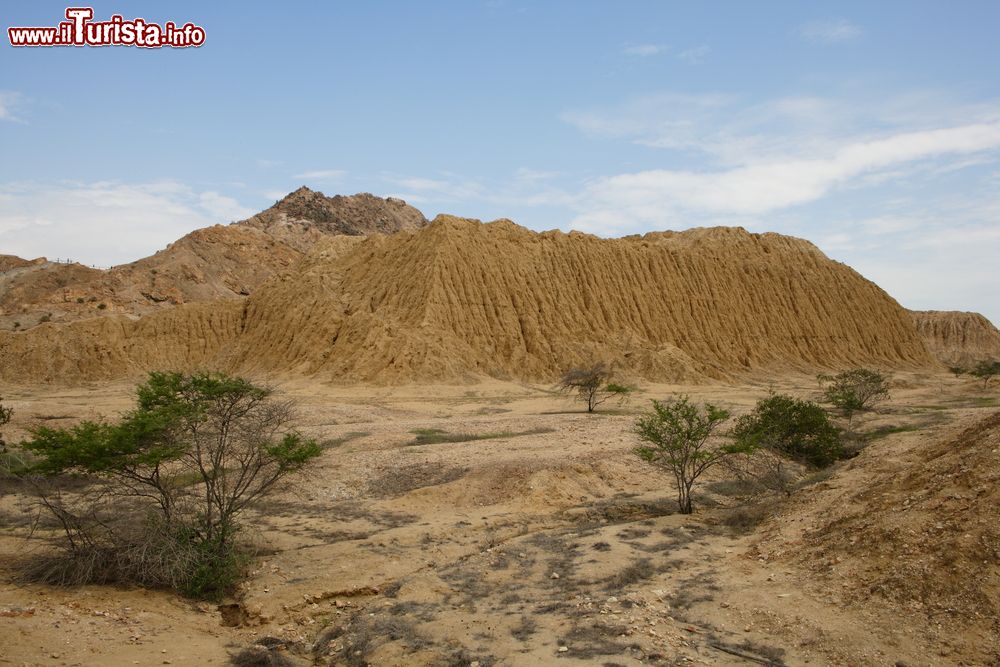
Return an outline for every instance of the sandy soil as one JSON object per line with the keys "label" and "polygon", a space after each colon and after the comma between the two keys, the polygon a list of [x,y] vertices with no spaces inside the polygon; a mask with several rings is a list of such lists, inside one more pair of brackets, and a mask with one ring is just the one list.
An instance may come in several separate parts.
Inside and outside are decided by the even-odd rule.
{"label": "sandy soil", "polygon": [[[811,398],[817,393],[816,381],[808,377],[765,378],[739,386],[645,386],[629,405],[590,415],[544,387],[495,382],[459,387],[342,388],[297,381],[283,382],[280,389],[300,402],[304,430],[330,441],[316,469],[289,490],[269,500],[252,522],[267,550],[236,599],[222,606],[191,602],[165,592],[93,587],[66,589],[13,584],[9,566],[0,571],[0,665],[226,664],[232,654],[258,641],[281,647],[261,655],[297,664],[392,665],[623,665],[656,664],[966,665],[986,663],[975,637],[880,602],[849,600],[784,553],[795,549],[822,511],[879,470],[905,463],[909,451],[929,438],[940,438],[996,410],[996,396],[951,376],[898,375],[890,403],[854,425],[863,431],[891,425],[912,428],[873,440],[863,453],[781,503],[751,504],[717,476],[701,483],[694,516],[677,515],[671,479],[634,456],[630,424],[649,399],[681,391],[743,412],[772,388]],[[8,440],[34,421],[65,425],[80,417],[113,416],[130,404],[129,385],[68,389],[4,388],[5,403],[17,410]],[[17,494],[0,495],[0,563],[44,544],[23,539],[31,508]],[[503,437],[423,445],[411,444],[418,428]]]}

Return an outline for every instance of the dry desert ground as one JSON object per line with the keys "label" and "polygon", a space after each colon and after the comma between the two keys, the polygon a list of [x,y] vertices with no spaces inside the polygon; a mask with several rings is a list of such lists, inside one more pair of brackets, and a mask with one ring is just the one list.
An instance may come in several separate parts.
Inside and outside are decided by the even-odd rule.
{"label": "dry desert ground", "polygon": [[[0,665],[225,665],[240,651],[245,664],[394,665],[908,665],[998,665],[997,624],[975,598],[996,591],[996,564],[928,549],[924,530],[973,532],[997,516],[965,517],[945,482],[908,487],[899,480],[937,456],[940,443],[981,433],[993,447],[984,453],[994,480],[1000,470],[996,425],[997,389],[945,375],[896,373],[890,401],[851,424],[869,443],[859,455],[803,482],[790,497],[750,497],[718,471],[697,485],[694,515],[677,514],[672,477],[636,457],[632,424],[651,399],[682,393],[744,413],[771,389],[816,399],[817,381],[808,376],[764,377],[732,385],[643,385],[629,403],[586,414],[578,403],[546,386],[493,381],[459,386],[339,387],[297,379],[272,382],[298,404],[302,428],[325,443],[320,462],[263,505],[251,523],[262,552],[237,597],[222,604],[195,602],[168,592],[112,587],[57,588],[18,582],[16,562],[46,548],[46,526],[27,496],[8,486],[0,497]],[[62,388],[6,387],[3,398],[15,411],[9,442],[34,423],[67,425],[80,418],[113,417],[131,404],[132,383]],[[940,513],[931,527],[910,513]]]}

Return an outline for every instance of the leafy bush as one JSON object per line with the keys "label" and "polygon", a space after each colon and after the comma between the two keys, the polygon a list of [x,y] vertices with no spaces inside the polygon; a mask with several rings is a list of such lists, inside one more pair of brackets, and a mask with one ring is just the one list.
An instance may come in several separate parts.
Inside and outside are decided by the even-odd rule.
{"label": "leafy bush", "polygon": [[869,410],[877,403],[888,399],[890,395],[887,377],[881,373],[872,369],[858,368],[839,373],[831,378],[824,392],[825,399],[849,417],[855,412]]}
{"label": "leafy bush", "polygon": [[653,400],[651,410],[638,419],[635,425],[635,432],[645,444],[636,449],[636,453],[645,460],[668,469],[674,475],[677,486],[677,502],[681,513],[690,514],[693,510],[691,494],[694,483],[706,471],[721,462],[730,455],[744,451],[743,446],[713,442],[712,437],[716,431],[730,416],[729,412],[711,404],[699,405],[691,403],[686,396],[661,402]]}
{"label": "leafy bush", "polygon": [[752,412],[739,418],[732,432],[735,441],[749,449],[766,449],[797,462],[817,467],[825,467],[838,459],[842,452],[839,430],[831,423],[825,411],[818,404],[781,394],[773,394],[758,402]]}
{"label": "leafy bush", "polygon": [[[321,446],[290,428],[293,414],[291,403],[273,401],[271,390],[243,379],[219,374],[150,373],[147,382],[137,388],[137,405],[116,424],[86,421],[66,429],[38,427],[21,447],[38,459],[27,470],[42,505],[54,516],[64,531],[63,555],[34,573],[40,578],[68,583],[123,581],[170,587],[196,597],[217,597],[231,587],[239,577],[247,555],[239,540],[241,515],[321,452]],[[51,493],[51,481],[82,474],[91,482],[84,492],[71,496]]]}

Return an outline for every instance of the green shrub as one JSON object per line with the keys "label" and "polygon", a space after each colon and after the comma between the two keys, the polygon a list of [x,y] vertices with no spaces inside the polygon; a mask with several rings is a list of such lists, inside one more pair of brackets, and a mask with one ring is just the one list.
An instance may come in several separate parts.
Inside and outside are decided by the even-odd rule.
{"label": "green shrub", "polygon": [[887,377],[881,373],[872,369],[858,368],[839,373],[831,378],[824,392],[825,399],[850,418],[855,412],[869,410],[877,403],[889,399],[890,395]]}
{"label": "green shrub", "polygon": [[[277,488],[280,481],[301,469],[321,452],[321,446],[292,429],[292,404],[272,400],[272,391],[241,378],[211,373],[151,373],[146,383],[138,387],[136,407],[115,424],[86,421],[65,429],[37,427],[22,448],[38,459],[22,474],[32,479],[42,506],[56,517],[65,534],[63,555],[39,572],[39,577],[56,583],[127,582],[169,587],[196,597],[218,597],[234,585],[244,569],[247,553],[239,538],[243,513]],[[76,475],[84,475],[92,485],[73,496],[48,492],[48,482]]]}
{"label": "green shrub", "polygon": [[781,394],[773,394],[758,402],[752,412],[739,418],[732,432],[733,439],[746,449],[767,449],[779,455],[797,462],[817,467],[825,467],[838,459],[842,453],[839,430],[831,423],[825,411],[818,404]]}

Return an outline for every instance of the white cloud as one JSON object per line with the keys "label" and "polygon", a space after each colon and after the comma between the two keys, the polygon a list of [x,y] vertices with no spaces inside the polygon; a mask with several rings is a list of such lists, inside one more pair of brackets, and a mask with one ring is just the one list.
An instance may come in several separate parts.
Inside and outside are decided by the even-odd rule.
{"label": "white cloud", "polygon": [[411,192],[402,198],[414,201],[440,201],[444,202],[477,199],[483,197],[486,191],[483,185],[475,181],[461,178],[453,174],[444,174],[445,178],[430,178],[384,174],[382,178]]}
{"label": "white cloud", "polygon": [[623,48],[623,54],[630,56],[647,57],[657,55],[666,51],[668,47],[658,44],[641,44],[637,45],[631,45]]}
{"label": "white cloud", "polygon": [[[692,94],[667,92],[634,97],[607,109],[565,111],[559,118],[589,135],[629,139],[638,143],[674,148],[701,148],[709,132],[714,132],[720,116],[735,100],[734,96],[718,93]],[[709,131],[708,123],[714,127]]]}
{"label": "white cloud", "polygon": [[282,199],[290,193],[276,190],[267,190],[260,192],[261,196],[268,200],[274,201],[278,201]]}
{"label": "white cloud", "polygon": [[0,121],[25,122],[18,114],[19,109],[23,106],[25,99],[22,94],[14,91],[0,91]]}
{"label": "white cloud", "polygon": [[621,103],[603,108],[565,111],[559,118],[590,135],[625,139],[644,146],[701,153],[727,164],[738,164],[767,155],[778,157],[796,153],[804,154],[835,147],[841,135],[857,134],[857,127],[867,124],[865,114],[877,114],[875,110],[821,97],[798,95],[751,103],[731,94],[717,93],[688,94],[672,92],[664,92],[633,97]]}
{"label": "white cloud", "polygon": [[884,215],[871,218],[863,219],[858,223],[867,233],[880,236],[892,234],[898,234],[902,232],[909,232],[919,228],[927,222],[915,218],[890,215]]}
{"label": "white cloud", "polygon": [[906,307],[917,309],[968,310],[980,312],[1000,326],[1000,303],[996,296],[996,258],[1000,252],[1000,217],[980,218],[970,222],[961,222],[962,216],[948,220],[949,210],[941,210],[937,219],[922,220],[920,226],[905,230],[887,238],[873,250],[858,252],[835,252],[836,257],[843,260],[884,289]]}
{"label": "white cloud", "polygon": [[800,37],[809,41],[821,43],[836,43],[848,41],[858,38],[863,32],[860,27],[844,19],[834,19],[809,22],[800,26],[797,30]]}
{"label": "white cloud", "polygon": [[315,181],[336,181],[342,179],[348,172],[344,170],[328,169],[326,170],[316,170],[299,173],[294,175],[293,178],[310,180]]}
{"label": "white cloud", "polygon": [[1000,149],[1000,122],[972,124],[942,129],[898,133],[881,139],[851,142],[824,156],[761,161],[726,170],[694,171],[657,169],[602,178],[588,184],[581,203],[589,211],[578,218],[582,223],[593,224],[595,211],[618,211],[621,218],[632,219],[633,223],[658,222],[669,212],[688,211],[715,214],[756,215],[814,201],[826,195],[835,187],[863,175],[914,161],[950,155],[970,154]]}
{"label": "white cloud", "polygon": [[515,180],[522,182],[537,182],[550,180],[556,178],[561,175],[560,172],[538,170],[522,167],[516,170],[514,174]]}
{"label": "white cloud", "polygon": [[0,246],[6,252],[28,257],[70,258],[85,264],[108,266],[131,261],[150,254],[194,229],[243,217],[249,211],[230,198],[215,192],[198,192],[173,180],[134,184],[106,182],[10,183],[0,186]]}
{"label": "white cloud", "polygon": [[257,211],[243,206],[236,200],[230,197],[222,195],[214,191],[203,192],[199,197],[199,203],[202,208],[215,218],[230,221],[242,220],[254,215]]}
{"label": "white cloud", "polygon": [[[512,207],[529,207],[552,206],[570,207],[578,200],[576,195],[554,185],[553,181],[563,175],[558,172],[542,171],[522,167],[514,171],[512,178],[504,181],[487,183],[462,178],[455,174],[447,173],[435,178],[383,174],[383,179],[403,189],[390,194],[415,204],[439,205],[449,212],[455,213],[454,209],[447,209],[460,203],[464,206],[475,205],[480,211],[485,207],[492,207],[504,216]],[[481,216],[474,207],[469,215]]]}
{"label": "white cloud", "polygon": [[697,47],[685,50],[677,54],[678,59],[688,64],[693,65],[703,62],[711,51],[710,47],[707,45],[702,45]]}

